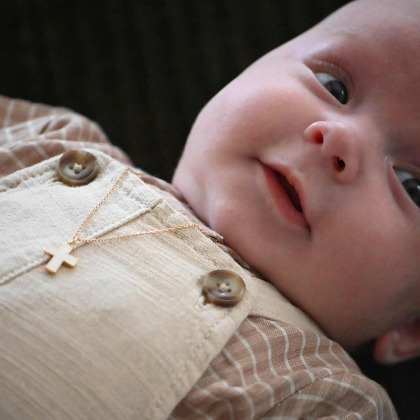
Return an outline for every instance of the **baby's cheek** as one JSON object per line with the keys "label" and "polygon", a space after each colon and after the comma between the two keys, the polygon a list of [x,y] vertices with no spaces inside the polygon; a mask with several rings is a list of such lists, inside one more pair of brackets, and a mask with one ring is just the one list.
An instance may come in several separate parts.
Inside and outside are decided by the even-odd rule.
{"label": "baby's cheek", "polygon": [[[381,216],[381,212],[379,209],[376,213],[372,212],[373,218],[368,218],[368,223],[361,223],[367,218],[365,213],[348,215],[350,219],[348,224],[343,222],[343,227],[332,232],[329,248],[337,276],[343,275],[347,280],[349,291],[354,290],[367,296],[373,300],[381,300],[382,296],[386,304],[386,296],[401,294],[407,290],[403,280],[414,275],[418,259],[418,252],[420,244],[414,245],[413,240],[413,234],[404,224],[400,223],[394,218],[394,223],[384,221]],[[358,223],[350,223],[351,219],[360,221]]]}
{"label": "baby's cheek", "polygon": [[[238,78],[215,98],[209,107],[209,111],[218,117],[211,122],[212,128],[218,127],[220,139],[230,139],[251,145],[255,142],[260,148],[286,137],[295,137],[297,132],[301,133],[306,126],[302,126],[302,116],[309,117],[313,112],[313,105],[305,103],[305,96],[301,91],[301,87],[293,81],[287,88],[278,86],[271,82],[248,80],[242,81]],[[308,105],[308,109],[304,108]]]}

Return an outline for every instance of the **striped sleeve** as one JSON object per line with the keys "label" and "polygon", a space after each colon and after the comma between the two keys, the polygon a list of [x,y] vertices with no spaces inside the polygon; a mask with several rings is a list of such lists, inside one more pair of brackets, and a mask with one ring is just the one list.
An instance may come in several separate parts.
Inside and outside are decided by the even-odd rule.
{"label": "striped sleeve", "polygon": [[265,414],[263,418],[296,418],[296,416],[317,419],[324,418],[347,419],[377,419],[397,419],[396,414],[384,390],[371,380],[360,374],[352,374],[342,372],[319,380],[312,383],[295,393]]}
{"label": "striped sleeve", "polygon": [[305,419],[329,418],[344,419],[382,419],[387,420],[398,419],[392,404],[384,389],[363,375],[348,354],[337,344],[327,338],[312,331],[304,331],[294,326],[262,318],[249,317],[240,327],[219,355],[215,358],[199,380],[172,413],[171,419],[258,419],[262,418]]}
{"label": "striped sleeve", "polygon": [[119,160],[130,163],[128,157],[118,148],[111,145],[103,132],[98,125],[87,118],[64,108],[52,107],[46,105],[33,103],[24,100],[12,99],[0,96],[0,176],[4,176],[54,156],[71,150],[89,147],[100,150]]}

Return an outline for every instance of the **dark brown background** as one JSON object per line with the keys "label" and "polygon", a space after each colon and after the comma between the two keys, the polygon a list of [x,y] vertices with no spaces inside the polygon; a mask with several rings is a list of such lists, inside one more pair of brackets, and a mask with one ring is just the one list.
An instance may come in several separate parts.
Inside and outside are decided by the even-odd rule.
{"label": "dark brown background", "polygon": [[[128,153],[136,164],[154,175],[170,180],[190,127],[197,113],[212,96],[249,64],[264,53],[303,31],[346,2],[342,0],[164,0],[101,0],[15,0],[1,3],[0,90],[2,94],[71,108],[99,122],[112,141]],[[393,367],[379,367],[365,354],[356,358],[365,372],[386,387],[396,405],[401,419],[420,419],[420,397],[419,360]]]}

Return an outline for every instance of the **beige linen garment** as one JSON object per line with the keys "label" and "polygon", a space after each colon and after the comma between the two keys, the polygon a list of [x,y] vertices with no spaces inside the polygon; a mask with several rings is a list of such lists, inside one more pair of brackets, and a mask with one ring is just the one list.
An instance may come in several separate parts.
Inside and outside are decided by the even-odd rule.
{"label": "beige linen garment", "polygon": [[[324,336],[314,323],[270,285],[252,275],[209,238],[193,228],[162,235],[115,242],[87,244],[77,247],[73,253],[80,260],[76,268],[63,268],[54,276],[47,274],[44,266],[48,258],[42,251],[44,246],[69,240],[89,212],[105,195],[125,167],[121,160],[127,160],[119,150],[110,146],[97,126],[79,116],[60,110],[2,98],[3,127],[0,131],[0,164],[6,176],[0,179],[0,343],[0,418],[130,418],[134,419],[209,418],[396,418],[392,405],[383,389],[362,375],[355,364],[341,348]],[[168,201],[162,183],[147,184],[131,173],[85,228],[83,237],[111,236],[185,224],[189,219],[186,209],[174,199]],[[201,290],[202,275],[219,268],[235,271],[246,281],[247,291],[244,300],[231,309],[204,303]],[[57,154],[69,148],[87,148],[86,140],[96,146],[88,150],[96,156],[100,167],[98,177],[85,186],[71,187],[62,183],[56,174]],[[105,146],[106,154],[99,152],[95,138]],[[62,133],[69,142],[62,142]]]}

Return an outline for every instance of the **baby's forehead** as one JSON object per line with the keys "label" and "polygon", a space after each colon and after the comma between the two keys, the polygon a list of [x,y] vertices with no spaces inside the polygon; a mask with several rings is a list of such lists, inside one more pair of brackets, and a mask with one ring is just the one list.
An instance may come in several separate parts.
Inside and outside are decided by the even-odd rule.
{"label": "baby's forehead", "polygon": [[357,60],[362,68],[364,64],[377,67],[376,71],[383,76],[390,75],[390,81],[397,76],[399,88],[403,92],[414,89],[413,82],[417,82],[420,76],[420,51],[418,47],[420,43],[420,1],[404,0],[400,1],[390,0],[357,0],[338,10],[308,32],[308,36],[303,38],[310,44],[314,40],[325,40],[337,45],[348,55],[348,59]]}
{"label": "baby's forehead", "polygon": [[330,30],[335,31],[340,29],[356,32],[363,32],[368,30],[371,35],[379,34],[383,36],[390,34],[403,37],[411,32],[417,35],[420,22],[420,2],[417,0],[356,0],[346,5],[330,15],[316,26],[321,30]]}

